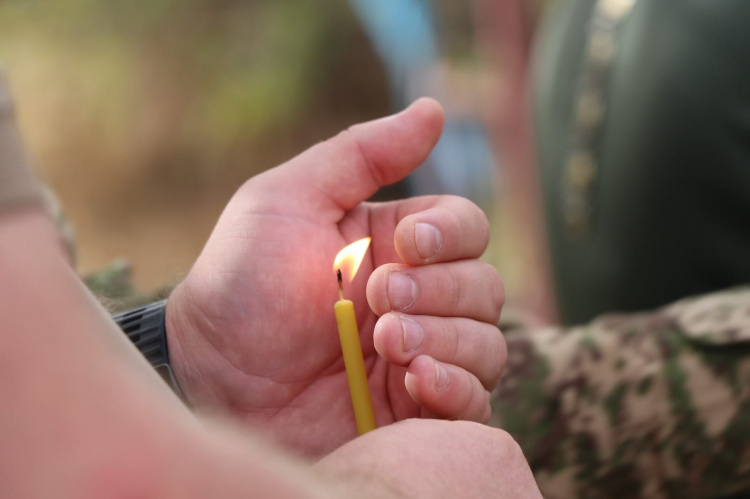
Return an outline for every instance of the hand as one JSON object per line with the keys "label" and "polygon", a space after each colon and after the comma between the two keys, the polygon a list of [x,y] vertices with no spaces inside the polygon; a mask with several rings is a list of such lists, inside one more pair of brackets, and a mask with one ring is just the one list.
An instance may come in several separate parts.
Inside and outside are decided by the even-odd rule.
{"label": "hand", "polygon": [[245,183],[231,200],[192,271],[170,296],[166,318],[170,353],[178,380],[194,407],[224,408],[299,450],[315,456],[329,452],[357,435],[333,310],[338,294],[332,260],[340,249],[361,237],[372,236],[372,245],[354,281],[346,284],[345,295],[354,302],[377,423],[381,426],[422,414],[484,422],[490,417],[489,390],[497,384],[506,355],[504,339],[495,326],[504,299],[502,284],[493,267],[478,260],[488,241],[488,225],[484,214],[471,202],[450,196],[433,196],[379,204],[363,203],[382,186],[398,181],[422,163],[439,137],[443,122],[442,109],[433,101],[425,98],[398,115],[356,126]]}
{"label": "hand", "polygon": [[474,423],[457,421],[408,420],[367,434],[343,446],[321,460],[317,466],[324,470],[333,469],[337,475],[350,477],[350,482],[360,481],[362,488],[375,481],[383,482],[396,497],[425,498],[542,498],[529,467],[519,446],[506,432]]}

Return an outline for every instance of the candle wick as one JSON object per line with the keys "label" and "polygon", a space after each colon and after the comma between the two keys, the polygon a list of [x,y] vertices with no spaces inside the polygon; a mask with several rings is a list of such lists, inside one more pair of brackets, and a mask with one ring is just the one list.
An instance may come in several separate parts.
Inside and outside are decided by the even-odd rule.
{"label": "candle wick", "polygon": [[338,284],[340,299],[342,300],[344,299],[343,295],[342,274],[340,269],[337,269],[337,276]]}

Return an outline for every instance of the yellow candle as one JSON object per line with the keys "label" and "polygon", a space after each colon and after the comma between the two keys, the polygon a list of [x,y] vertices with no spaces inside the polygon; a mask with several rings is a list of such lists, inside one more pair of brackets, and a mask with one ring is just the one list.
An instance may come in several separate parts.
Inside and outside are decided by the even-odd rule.
{"label": "yellow candle", "polygon": [[358,433],[361,435],[376,428],[374,415],[367,378],[353,304],[351,300],[341,299],[335,303],[335,313],[337,321],[340,340],[345,365]]}
{"label": "yellow candle", "polygon": [[338,280],[340,300],[336,302],[334,308],[351,397],[358,433],[361,435],[376,428],[375,420],[357,325],[353,302],[343,298],[342,267],[346,271],[350,283],[353,279],[364,257],[370,242],[370,237],[355,242],[342,249],[336,257],[334,265]]}

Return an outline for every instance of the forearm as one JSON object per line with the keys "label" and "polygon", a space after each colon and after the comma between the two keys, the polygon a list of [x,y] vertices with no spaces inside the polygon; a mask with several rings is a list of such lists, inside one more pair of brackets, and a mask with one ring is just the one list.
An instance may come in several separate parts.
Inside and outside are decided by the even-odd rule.
{"label": "forearm", "polygon": [[[3,400],[13,402],[4,404],[0,419],[4,443],[0,450],[0,468],[7,473],[0,485],[9,491],[41,496],[60,495],[98,486],[96,482],[117,482],[122,467],[137,479],[117,485],[148,488],[157,484],[148,463],[166,458],[160,444],[176,441],[175,436],[198,425],[184,410],[83,287],[63,258],[53,226],[40,210],[27,210],[0,216],[0,286],[3,298],[0,302],[0,312],[4,325],[0,341],[0,363],[3,367],[0,388]],[[52,485],[53,490],[33,489]]]}
{"label": "forearm", "polygon": [[232,433],[225,426],[208,426],[189,413],[124,336],[78,280],[61,255],[53,227],[41,211],[30,210],[0,216],[0,315],[4,322],[0,338],[0,399],[4,400],[0,412],[0,497],[213,497],[256,496],[291,497],[320,496],[336,482],[325,483],[313,475],[306,464],[281,455],[254,442],[242,433]]}

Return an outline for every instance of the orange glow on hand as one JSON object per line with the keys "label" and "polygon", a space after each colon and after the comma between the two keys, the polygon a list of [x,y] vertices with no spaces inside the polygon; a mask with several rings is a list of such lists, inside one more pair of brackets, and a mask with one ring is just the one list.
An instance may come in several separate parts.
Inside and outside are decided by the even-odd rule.
{"label": "orange glow on hand", "polygon": [[337,255],[334,261],[333,270],[335,272],[341,270],[342,274],[348,282],[352,282],[363,260],[371,241],[371,237],[366,237],[350,244],[341,250]]}

